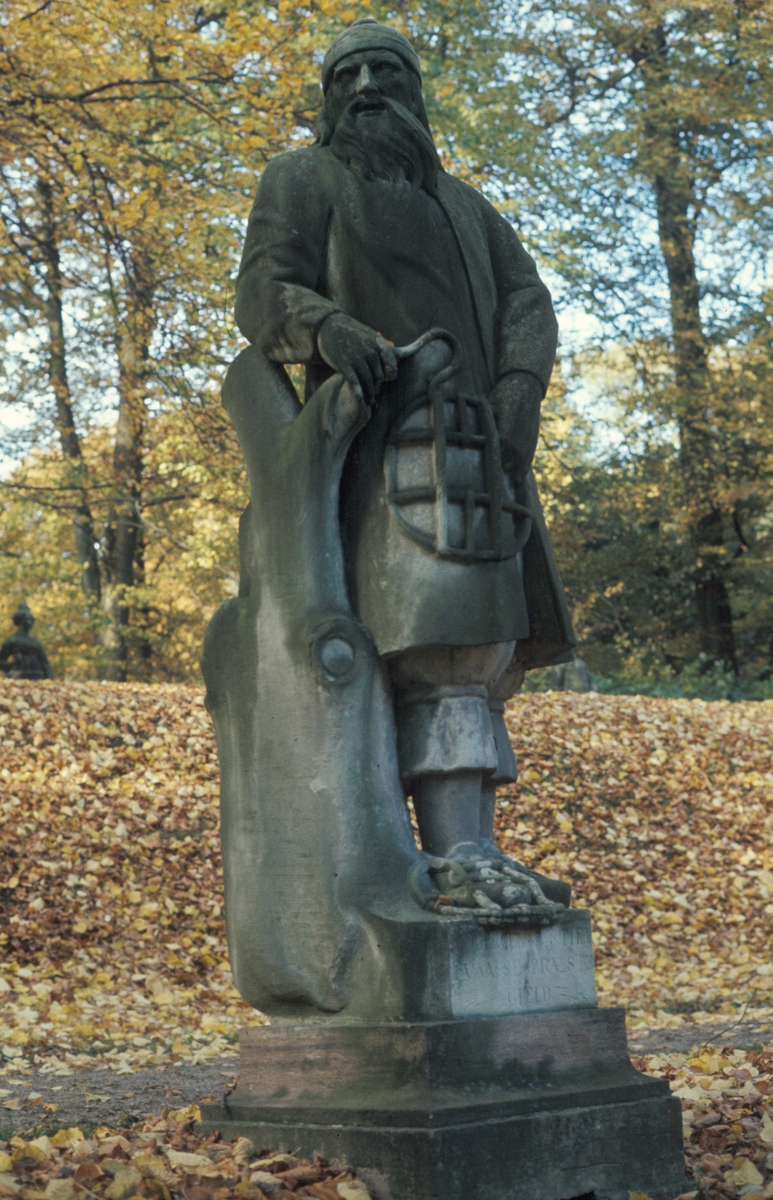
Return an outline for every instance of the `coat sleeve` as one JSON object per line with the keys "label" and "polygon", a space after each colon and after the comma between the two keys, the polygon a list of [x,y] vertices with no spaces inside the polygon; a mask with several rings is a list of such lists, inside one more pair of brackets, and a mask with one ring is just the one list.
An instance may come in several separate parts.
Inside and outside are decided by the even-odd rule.
{"label": "coat sleeve", "polygon": [[539,277],[534,261],[525,249],[511,225],[487,202],[485,215],[491,260],[498,294],[497,314],[496,373],[498,379],[513,371],[525,371],[535,376],[542,385],[544,395],[550,379],[556,352],[558,327],[549,291]]}
{"label": "coat sleeve", "polygon": [[236,291],[236,321],[243,335],[273,362],[308,363],[317,357],[316,334],[323,321],[340,308],[316,291],[322,270],[330,211],[317,153],[313,148],[284,154],[269,163],[262,175],[249,220]]}

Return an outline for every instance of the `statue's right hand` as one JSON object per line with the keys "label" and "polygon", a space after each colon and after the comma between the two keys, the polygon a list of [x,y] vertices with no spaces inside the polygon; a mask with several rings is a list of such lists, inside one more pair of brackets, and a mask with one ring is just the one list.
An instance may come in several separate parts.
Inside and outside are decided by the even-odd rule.
{"label": "statue's right hand", "polygon": [[393,348],[389,342],[374,330],[343,313],[335,313],[324,321],[317,335],[317,348],[323,360],[336,371],[341,373],[359,399],[372,403],[382,384],[395,378],[397,373],[397,360]]}

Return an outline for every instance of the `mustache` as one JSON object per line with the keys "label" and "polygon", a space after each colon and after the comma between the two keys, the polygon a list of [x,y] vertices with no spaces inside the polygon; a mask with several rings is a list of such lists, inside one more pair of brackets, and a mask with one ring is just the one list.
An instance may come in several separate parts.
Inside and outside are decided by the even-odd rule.
{"label": "mustache", "polygon": [[330,138],[330,148],[339,158],[366,178],[398,183],[404,180],[435,195],[440,162],[431,135],[419,119],[400,102],[381,95],[371,97],[355,97],[341,115]]}

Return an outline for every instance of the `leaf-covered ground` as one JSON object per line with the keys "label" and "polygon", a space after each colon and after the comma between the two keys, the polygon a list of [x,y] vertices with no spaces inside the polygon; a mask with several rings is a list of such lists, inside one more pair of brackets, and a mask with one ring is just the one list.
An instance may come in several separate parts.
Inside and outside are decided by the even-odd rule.
{"label": "leaf-covered ground", "polygon": [[5,683],[0,685],[2,811],[0,1022],[0,1051],[8,1060],[42,1060],[55,1072],[100,1060],[120,1069],[181,1059],[189,1061],[235,1052],[237,1026],[261,1019],[241,1001],[231,982],[224,933],[217,808],[218,772],[213,734],[200,689],[188,686]]}
{"label": "leaf-covered ground", "polygon": [[[313,1163],[256,1146],[246,1138],[196,1134],[199,1106],[192,1105],[185,1109],[163,1113],[131,1127],[86,1129],[63,1126],[49,1134],[33,1130],[0,1143],[0,1196],[15,1200],[190,1200],[292,1200],[293,1196],[324,1200],[372,1200],[366,1186],[347,1167],[332,1166],[317,1157]],[[656,1075],[668,1077],[685,1104],[686,1154],[692,1189],[672,1200],[741,1200],[770,1200],[773,1191],[773,1119],[765,1104],[773,1058],[772,1054],[749,1055],[727,1049],[690,1058],[680,1066],[659,1060],[636,1064]],[[647,1195],[631,1192],[629,1200],[651,1200]]]}
{"label": "leaf-covered ground", "polygon": [[204,1138],[195,1134],[194,1125],[201,1115],[196,1105],[186,1109],[169,1112],[132,1129],[100,1127],[86,1137],[80,1127],[63,1128],[52,1136],[14,1137],[0,1149],[0,1197],[22,1200],[169,1200],[251,1200],[291,1200],[296,1196],[317,1200],[370,1200],[370,1192],[350,1171],[332,1168],[323,1160],[304,1161],[287,1154],[262,1153],[244,1136],[225,1143],[217,1133]]}
{"label": "leaf-covered ground", "polygon": [[773,702],[739,703],[550,693],[518,697],[509,707],[508,722],[522,768],[519,784],[499,802],[499,842],[528,864],[573,881],[577,905],[592,908],[600,1002],[627,1006],[630,1030],[689,1022],[700,1024],[726,1015],[728,1027],[742,1014],[773,1024]]}
{"label": "leaf-covered ground", "polygon": [[760,1051],[738,1050],[728,1047],[704,1047],[691,1054],[674,1054],[633,1059],[634,1065],[650,1074],[669,1079],[673,1092],[682,1102],[687,1167],[702,1200],[718,1197],[743,1198],[747,1200],[771,1200],[773,1196],[773,1046]]}
{"label": "leaf-covered ground", "polygon": [[[507,715],[521,765],[521,781],[499,799],[497,836],[517,859],[573,881],[577,904],[593,908],[600,1003],[627,1005],[633,1038],[647,1030],[681,1028],[697,1047],[710,1029],[717,1047],[637,1059],[639,1067],[668,1077],[683,1103],[688,1161],[710,1196],[773,1198],[773,1010],[773,703],[739,704],[549,693],[515,698]],[[202,1062],[235,1053],[237,1028],[262,1019],[240,1000],[231,983],[224,936],[217,823],[217,765],[213,735],[200,690],[192,686],[0,683],[0,821],[0,1106],[18,1104],[18,1083],[31,1068],[61,1076],[91,1064],[129,1074],[144,1066]],[[146,1142],[175,1175],[175,1185],[139,1168],[138,1196],[167,1200],[161,1186],[184,1200],[269,1195],[278,1182],[250,1183],[256,1154],[227,1179],[174,1167],[164,1146],[220,1160],[237,1161],[233,1147],[201,1143],[166,1116],[164,1128],[126,1131],[106,1156],[110,1130],[87,1137],[83,1161],[100,1167],[87,1190],[119,1200],[108,1158],[125,1168]],[[4,1194],[45,1192],[49,1200],[68,1200],[72,1146],[64,1144],[34,1167],[8,1142],[13,1164]],[[281,1187],[293,1194],[364,1197],[363,1186],[312,1163]],[[758,1049],[733,1050],[734,1030],[753,1019],[759,1032]],[[300,1183],[303,1170],[316,1170],[315,1182]],[[276,1161],[267,1174],[295,1170]]]}
{"label": "leaf-covered ground", "polygon": [[[0,686],[0,820],[0,1046],[7,1062],[27,1059],[55,1070],[100,1060],[118,1068],[221,1056],[234,1049],[237,1028],[261,1019],[241,1001],[231,983],[224,935],[217,811],[218,772],[213,733],[200,688],[184,686],[4,682]],[[631,1029],[755,1016],[773,1024],[773,703],[725,703],[550,693],[517,697],[509,707],[508,720],[520,761],[521,780],[498,804],[498,835],[515,857],[574,882],[577,905],[593,907],[600,1002],[627,1006]]]}

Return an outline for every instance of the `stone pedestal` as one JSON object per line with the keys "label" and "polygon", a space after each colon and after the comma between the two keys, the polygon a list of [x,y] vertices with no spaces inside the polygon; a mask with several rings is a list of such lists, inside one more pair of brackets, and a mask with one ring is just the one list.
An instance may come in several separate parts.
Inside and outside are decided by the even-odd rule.
{"label": "stone pedestal", "polygon": [[646,1078],[634,1069],[628,1057],[623,1010],[596,1008],[589,913],[569,910],[554,926],[541,930],[485,930],[469,922],[435,922],[433,938],[420,925],[392,929],[386,921],[380,933],[381,949],[403,967],[394,977],[401,996],[402,1020],[347,1021],[341,1017],[297,1025],[285,1020],[241,1032],[239,1085],[226,1103],[203,1106],[203,1128],[249,1136],[259,1149],[283,1150],[352,1165],[369,1185],[376,1200],[628,1200],[629,1192],[643,1193],[655,1200],[671,1200],[685,1190],[680,1106],[665,1081]]}
{"label": "stone pedestal", "polygon": [[242,1031],[239,1085],[226,1104],[203,1105],[203,1128],[248,1136],[259,1149],[283,1150],[352,1165],[380,1200],[628,1200],[629,1191],[645,1193],[654,1200],[671,1200],[685,1190],[680,1103],[670,1097],[667,1081],[650,1079],[635,1071],[628,1058],[623,1009],[591,1009],[443,1022],[248,1028]]}
{"label": "stone pedestal", "polygon": [[490,930],[473,920],[448,918],[442,921],[417,909],[408,918],[390,919],[371,911],[367,916],[371,943],[377,944],[377,957],[387,964],[383,986],[374,989],[373,982],[363,975],[370,960],[366,960],[361,978],[353,972],[354,1001],[345,1011],[368,1024],[391,1020],[425,1022],[595,1007],[596,997],[590,912],[582,910],[568,910],[551,926],[539,928],[504,927]]}

